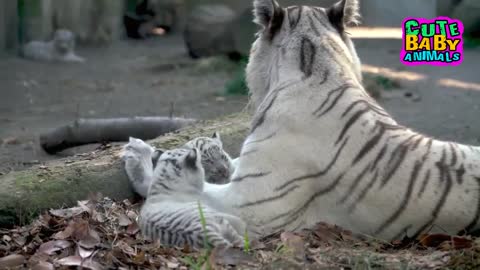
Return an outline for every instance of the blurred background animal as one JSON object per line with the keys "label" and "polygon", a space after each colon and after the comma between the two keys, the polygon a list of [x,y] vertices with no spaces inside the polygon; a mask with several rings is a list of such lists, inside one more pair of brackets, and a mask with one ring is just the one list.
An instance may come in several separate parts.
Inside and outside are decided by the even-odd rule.
{"label": "blurred background animal", "polygon": [[64,29],[60,29],[55,31],[54,35],[52,40],[47,42],[41,41],[32,41],[26,44],[23,49],[23,56],[28,59],[42,61],[48,61],[71,62],[83,63],[85,60],[75,54],[75,35],[71,31]]}

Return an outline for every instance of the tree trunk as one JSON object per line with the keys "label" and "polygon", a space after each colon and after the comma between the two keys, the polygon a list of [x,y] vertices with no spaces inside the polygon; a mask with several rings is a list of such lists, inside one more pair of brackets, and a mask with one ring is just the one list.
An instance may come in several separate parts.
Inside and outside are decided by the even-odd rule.
{"label": "tree trunk", "polygon": [[[130,198],[134,196],[123,168],[123,164],[119,156],[121,147],[115,146],[112,148],[49,163],[44,166],[36,166],[26,170],[17,172],[12,172],[0,178],[0,228],[27,223],[40,212],[48,209],[74,205],[79,200],[84,200],[91,194],[98,192],[113,199],[120,200]],[[168,134],[150,142],[157,147],[168,149],[174,148],[182,145],[190,139],[200,136],[210,136],[216,131],[220,132],[223,140],[225,149],[230,152],[233,156],[237,156],[242,142],[246,137],[249,127],[248,115],[243,114],[237,114],[217,120],[203,121],[195,125],[185,128],[174,134]]]}
{"label": "tree trunk", "polygon": [[151,140],[167,133],[173,132],[196,122],[197,120],[180,118],[158,117],[133,117],[131,118],[92,119],[80,119],[75,121],[69,125],[63,126],[40,135],[40,143],[42,147],[47,153],[52,154],[59,152],[72,147],[95,143],[110,142],[127,142],[130,136],[144,140]]}

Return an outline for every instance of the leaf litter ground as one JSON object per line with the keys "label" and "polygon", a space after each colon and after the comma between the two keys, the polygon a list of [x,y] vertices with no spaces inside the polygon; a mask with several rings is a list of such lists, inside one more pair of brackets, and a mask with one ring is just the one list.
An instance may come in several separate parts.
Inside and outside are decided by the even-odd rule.
{"label": "leaf litter ground", "polygon": [[136,222],[141,204],[128,201],[118,202],[97,196],[87,201],[79,201],[77,207],[47,211],[28,226],[5,230],[0,229],[0,269],[31,269],[38,270],[61,269],[255,269],[446,269],[480,269],[480,240],[468,237],[453,237],[438,234],[423,235],[418,239],[411,239],[390,243],[367,237],[355,235],[336,226],[322,223],[310,230],[305,230],[299,233],[283,232],[251,242],[248,252],[241,248],[193,250],[188,247],[182,249],[162,247],[160,243],[155,243],[143,239]]}

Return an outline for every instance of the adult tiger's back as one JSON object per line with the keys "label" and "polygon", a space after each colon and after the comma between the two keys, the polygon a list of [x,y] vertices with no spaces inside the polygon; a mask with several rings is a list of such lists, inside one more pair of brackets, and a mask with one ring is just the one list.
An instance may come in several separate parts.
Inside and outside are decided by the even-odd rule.
{"label": "adult tiger's back", "polygon": [[208,196],[247,221],[265,229],[265,234],[284,229],[292,230],[312,226],[321,221],[337,224],[353,231],[390,239],[417,235],[428,230],[452,233],[469,232],[478,229],[480,213],[480,148],[435,140],[400,125],[372,99],[362,87],[360,62],[352,42],[345,32],[345,27],[358,21],[358,0],[343,0],[328,9],[308,6],[298,6],[283,8],[274,0],[254,0],[254,10],[256,21],[262,28],[253,46],[247,68],[247,79],[255,112],[250,134],[244,143],[237,167],[230,184],[220,188],[206,188]]}

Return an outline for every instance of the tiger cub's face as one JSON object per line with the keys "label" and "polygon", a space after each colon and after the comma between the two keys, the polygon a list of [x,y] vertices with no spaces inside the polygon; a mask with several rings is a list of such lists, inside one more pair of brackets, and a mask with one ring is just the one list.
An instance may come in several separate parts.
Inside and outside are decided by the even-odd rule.
{"label": "tiger cub's face", "polygon": [[274,0],[254,0],[254,9],[255,21],[261,28],[252,47],[246,72],[248,85],[251,93],[251,101],[256,109],[270,89],[281,82],[305,79],[311,76],[318,76],[332,63],[343,58],[333,59],[324,52],[326,45],[331,49],[344,52],[348,59],[354,75],[361,81],[360,63],[352,42],[345,31],[345,27],[358,22],[359,15],[358,11],[359,7],[358,0],[342,0],[329,8],[325,8],[310,6],[295,6],[283,8]]}
{"label": "tiger cub's face", "polygon": [[165,188],[168,190],[174,190],[180,192],[203,191],[203,183],[205,179],[205,173],[201,161],[201,156],[198,149],[194,148],[180,148],[161,152],[156,151],[159,155],[155,165],[155,173],[158,177],[151,185],[161,184]]}
{"label": "tiger cub's face", "polygon": [[202,158],[202,164],[205,171],[205,177],[207,182],[215,184],[224,184],[229,182],[229,179],[234,170],[231,157],[229,155],[223,148],[223,144],[221,140],[220,134],[216,131],[212,137],[199,137],[192,140],[186,143],[185,147],[191,148],[195,148],[199,150]]}
{"label": "tiger cub's face", "polygon": [[75,36],[71,31],[64,29],[60,29],[55,31],[53,41],[54,39],[54,44],[57,51],[62,54],[66,54],[74,51],[75,45]]}

